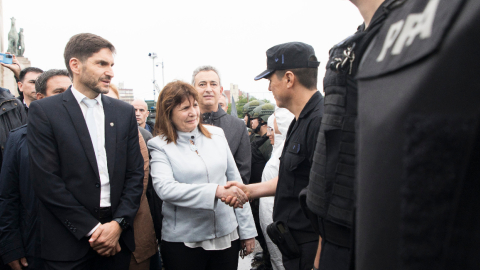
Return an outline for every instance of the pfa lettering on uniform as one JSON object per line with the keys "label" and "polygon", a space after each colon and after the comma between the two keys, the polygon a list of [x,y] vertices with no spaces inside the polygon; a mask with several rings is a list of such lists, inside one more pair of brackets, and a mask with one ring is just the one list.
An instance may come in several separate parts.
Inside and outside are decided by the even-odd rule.
{"label": "pfa lettering on uniform", "polygon": [[430,0],[422,13],[409,14],[405,20],[401,20],[391,25],[387,34],[381,51],[376,60],[378,62],[382,62],[385,58],[388,52],[391,48],[390,55],[399,55],[405,47],[411,46],[415,39],[418,38],[422,40],[430,38],[432,34],[432,30],[435,16],[440,0]]}

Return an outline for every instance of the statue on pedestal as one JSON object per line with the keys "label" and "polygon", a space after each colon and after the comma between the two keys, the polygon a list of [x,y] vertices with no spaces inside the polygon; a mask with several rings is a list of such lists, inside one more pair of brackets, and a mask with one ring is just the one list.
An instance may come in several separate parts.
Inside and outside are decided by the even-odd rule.
{"label": "statue on pedestal", "polygon": [[20,32],[18,34],[18,44],[17,55],[21,57],[23,56],[25,49],[25,43],[24,39],[23,28],[20,28]]}
{"label": "statue on pedestal", "polygon": [[18,50],[18,43],[19,37],[16,31],[15,20],[16,22],[15,18],[12,17],[11,20],[11,28],[8,35],[8,49],[7,51],[11,53],[16,55]]}

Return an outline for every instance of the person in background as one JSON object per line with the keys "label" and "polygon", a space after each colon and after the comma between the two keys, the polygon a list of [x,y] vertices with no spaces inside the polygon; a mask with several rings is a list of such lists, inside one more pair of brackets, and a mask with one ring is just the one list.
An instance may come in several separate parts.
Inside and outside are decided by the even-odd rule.
{"label": "person in background", "polygon": [[[28,269],[43,269],[43,261],[40,256],[40,248],[38,218],[37,214],[38,210],[38,201],[34,193],[32,179],[29,174],[29,154],[26,140],[27,134],[27,124],[11,131],[5,147],[5,155],[8,157],[2,165],[3,168],[0,175],[0,253],[2,260],[10,266],[13,270]],[[53,69],[43,73],[37,79],[35,84],[36,96],[37,100],[63,93],[71,84],[68,72],[64,70]]]}
{"label": "person in background", "polygon": [[[262,182],[265,182],[278,176],[280,161],[280,157],[282,153],[288,129],[294,117],[292,113],[286,109],[277,107],[274,114],[268,118],[268,129],[267,133],[273,145],[271,157],[268,161],[263,171],[262,178]],[[272,216],[273,214],[274,196],[260,198],[260,204],[259,211],[260,223],[270,255],[270,261],[274,270],[283,270],[282,254],[280,252],[278,248],[271,240],[266,231],[268,225],[274,222]]]}
{"label": "person in background", "polygon": [[[247,127],[251,129],[251,119],[250,115],[256,107],[264,104],[264,101],[254,100],[247,103],[243,106],[244,122]],[[250,143],[252,140],[254,135],[251,135],[254,133],[252,132],[249,136]]]}
{"label": "person in background", "polygon": [[[270,103],[265,103],[265,104],[257,106],[250,114],[252,128],[255,133],[254,138],[251,143],[252,161],[252,170],[249,184],[257,183],[261,182],[262,174],[266,164],[270,158],[272,151],[272,145],[267,134],[267,123],[269,116],[273,115],[275,109],[275,105]],[[251,201],[251,206],[257,230],[259,233],[257,239],[262,248],[262,253],[256,255],[254,259],[256,263],[260,263],[265,262],[267,269],[270,268],[270,257],[266,243],[260,226],[259,213],[259,199],[255,199]]]}
{"label": "person in background", "polygon": [[[149,204],[147,200],[146,193],[148,185],[149,175],[149,153],[146,145],[147,141],[142,135],[140,126],[138,126],[139,132],[139,140],[140,148],[144,162],[144,168],[143,191],[139,209],[135,217],[134,222],[135,250],[132,254],[129,270],[150,270],[150,263],[152,256],[157,253],[158,246],[155,234],[152,217],[150,211]],[[119,100],[118,90],[115,86],[111,85],[110,90],[106,95]],[[148,134],[152,135],[147,131]]]}
{"label": "person in background", "polygon": [[154,130],[153,123],[147,123],[147,119],[149,114],[148,107],[147,103],[143,100],[134,100],[131,104],[135,109],[135,113],[137,122],[139,126],[145,129],[151,133],[152,135]]}
{"label": "person in background", "polygon": [[3,157],[5,145],[7,138],[8,134],[10,131],[27,123],[27,117],[25,109],[21,102],[12,95],[8,89],[2,88],[0,86],[0,144],[1,150],[0,161],[0,165],[3,161]]}
{"label": "person in background", "polygon": [[201,114],[201,120],[203,124],[207,124],[219,127],[223,130],[238,169],[244,183],[248,183],[250,178],[251,164],[251,151],[249,145],[247,132],[241,120],[234,116],[227,114],[219,105],[219,99],[223,91],[218,70],[211,66],[202,66],[193,71],[192,78],[192,84],[199,93],[199,99],[198,101]]}
{"label": "person in background", "polygon": [[[237,269],[240,245],[247,254],[253,251],[257,234],[247,197],[241,190],[235,187],[227,190],[223,186],[228,182],[242,182],[234,159],[222,129],[214,126],[204,125],[200,122],[199,94],[192,85],[179,81],[175,81],[166,85],[158,97],[155,129],[158,135],[147,143],[152,155],[151,165],[151,173],[155,190],[163,201],[163,217],[161,252],[165,268],[171,270],[183,270],[188,269],[211,270],[217,269],[228,270]],[[236,195],[243,207],[234,209],[222,203],[219,198]]]}
{"label": "person in background", "polygon": [[24,104],[25,109],[27,113],[31,102],[37,99],[35,88],[35,83],[37,79],[44,71],[40,69],[35,67],[29,67],[22,70],[19,75],[18,88],[20,96],[16,97]]}
{"label": "person in background", "polygon": [[220,107],[221,107],[223,111],[227,112],[228,108],[228,103],[229,105],[228,99],[225,93],[223,91],[220,97],[219,96],[219,100],[218,102]]}

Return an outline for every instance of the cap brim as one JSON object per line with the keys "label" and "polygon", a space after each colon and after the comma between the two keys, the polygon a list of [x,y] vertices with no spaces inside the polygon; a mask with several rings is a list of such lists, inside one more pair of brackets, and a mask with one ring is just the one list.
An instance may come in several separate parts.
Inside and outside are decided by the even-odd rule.
{"label": "cap brim", "polygon": [[273,70],[267,70],[269,69],[266,70],[254,78],[254,80],[259,80],[264,78],[268,76],[269,75],[275,71]]}

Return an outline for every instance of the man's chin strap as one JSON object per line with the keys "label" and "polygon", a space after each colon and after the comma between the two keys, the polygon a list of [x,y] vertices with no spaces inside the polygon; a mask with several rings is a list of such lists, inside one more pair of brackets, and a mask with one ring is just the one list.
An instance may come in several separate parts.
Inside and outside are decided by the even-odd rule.
{"label": "man's chin strap", "polygon": [[[260,119],[259,119],[259,123],[257,127],[252,131],[257,134],[259,133],[262,126],[267,125],[267,123]],[[260,121],[261,121],[263,122],[260,123]]]}

